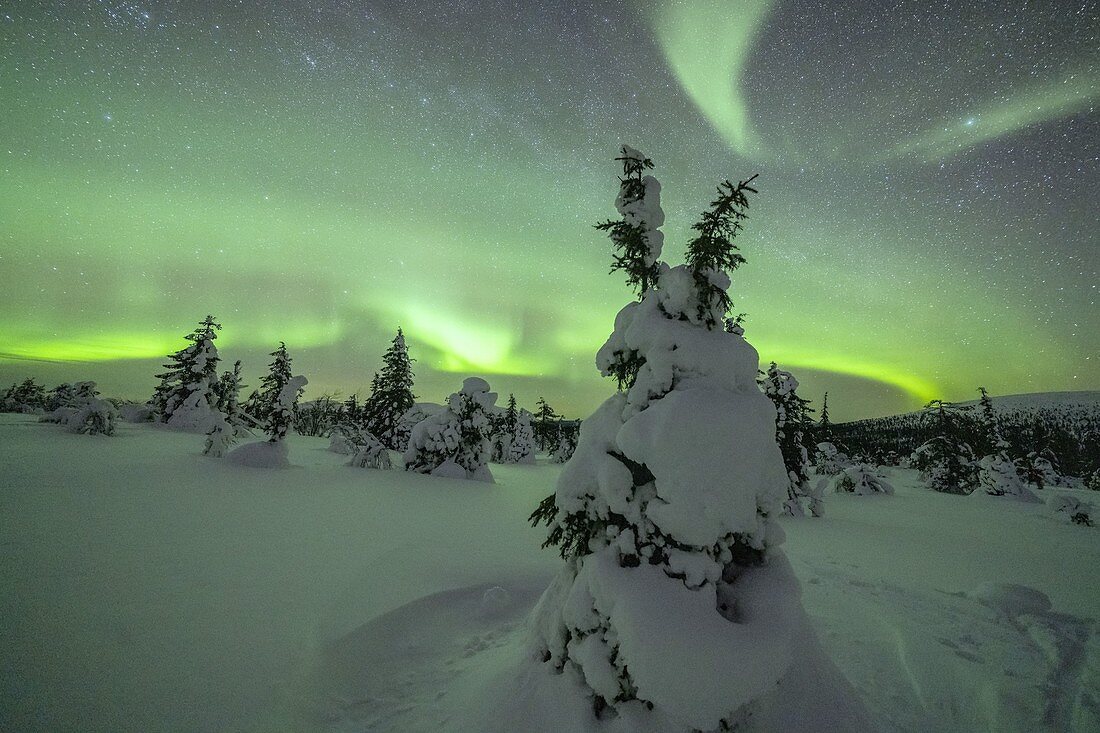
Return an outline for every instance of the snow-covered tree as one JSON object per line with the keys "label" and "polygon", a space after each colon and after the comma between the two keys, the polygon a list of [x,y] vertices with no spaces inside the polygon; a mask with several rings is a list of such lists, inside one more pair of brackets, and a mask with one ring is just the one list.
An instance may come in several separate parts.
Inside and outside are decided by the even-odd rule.
{"label": "snow-covered tree", "polygon": [[791,373],[778,368],[776,363],[772,362],[760,383],[764,392],[776,408],[776,439],[782,453],[789,481],[787,501],[783,504],[785,512],[793,516],[803,516],[805,510],[804,503],[808,504],[814,516],[821,516],[823,509],[820,495],[811,490],[809,472],[810,465],[808,452],[805,446],[803,428],[807,420],[809,401],[797,395],[798,382]]}
{"label": "snow-covered tree", "polygon": [[394,439],[395,449],[403,453],[408,449],[410,437],[413,429],[417,424],[428,417],[441,411],[445,408],[440,405],[432,403],[417,403],[401,417],[394,429]]}
{"label": "snow-covered tree", "polygon": [[977,463],[977,488],[973,495],[1002,496],[1022,501],[1035,502],[1039,500],[1032,491],[1027,488],[1019,473],[1016,465],[1008,455],[1009,445],[1000,434],[992,402],[988,392],[984,387],[978,387],[981,395],[978,411],[980,430],[976,441],[987,448],[986,453]]}
{"label": "snow-covered tree", "polygon": [[100,398],[95,381],[86,381],[73,384],[60,385],[51,392],[52,398],[50,403],[56,407],[40,418],[40,422],[59,423],[72,432],[93,435],[114,435],[119,416],[118,410],[113,403]]}
{"label": "snow-covered tree", "polygon": [[464,380],[462,389],[450,396],[444,408],[424,418],[411,431],[408,447],[404,454],[405,470],[451,478],[461,478],[492,482],[493,478],[488,466],[490,451],[489,431],[490,427],[489,411],[493,410],[497,397],[485,380],[475,377]]}
{"label": "snow-covered tree", "polygon": [[240,413],[239,393],[243,386],[242,382],[241,361],[237,360],[234,364],[233,369],[223,372],[215,388],[216,407],[226,418],[231,426],[238,426],[241,420]]}
{"label": "snow-covered tree", "polygon": [[415,403],[415,396],[412,391],[414,374],[411,365],[414,360],[410,358],[402,330],[399,328],[395,337],[383,357],[383,366],[381,372],[376,375],[372,383],[372,391],[367,403],[368,420],[367,425],[369,431],[388,448],[396,449],[398,440],[395,431],[398,423],[402,417]]}
{"label": "snow-covered tree", "polygon": [[725,183],[697,229],[684,266],[659,265],[656,284],[618,313],[612,335],[596,357],[603,374],[618,376],[623,354],[636,354],[638,368],[632,379],[582,423],[577,451],[563,469],[556,490],[531,517],[549,525],[548,545],[556,545],[567,564],[537,605],[534,617],[536,654],[588,691],[597,717],[625,716],[632,729],[712,730],[735,724],[754,700],[776,686],[792,664],[794,627],[804,622],[794,574],[779,548],[780,534],[773,521],[788,490],[783,459],[775,440],[775,409],[755,384],[759,357],[750,345],[720,328],[728,300],[729,270],[741,262],[730,241],[743,217],[749,185]]}
{"label": "snow-covered tree", "polygon": [[1088,527],[1095,526],[1095,517],[1098,517],[1095,506],[1089,502],[1067,494],[1054,494],[1047,501],[1047,509],[1053,516],[1061,521]]}
{"label": "snow-covered tree", "polygon": [[577,432],[572,429],[564,429],[559,418],[557,429],[557,435],[551,456],[551,462],[562,464],[567,462],[573,455],[577,446]]}
{"label": "snow-covered tree", "polygon": [[279,442],[283,440],[293,423],[297,402],[308,382],[305,376],[299,375],[290,377],[282,387],[275,399],[267,423],[266,432],[270,442]]}
{"label": "snow-covered tree", "polygon": [[214,343],[221,326],[209,314],[193,332],[184,337],[191,344],[169,356],[170,363],[163,366],[168,370],[156,376],[161,380],[152,399],[152,406],[159,421],[180,429],[207,432],[215,418],[217,398],[216,389],[218,382],[217,366],[219,361],[218,351]]}
{"label": "snow-covered tree", "polygon": [[515,429],[510,442],[510,448],[506,463],[535,464],[535,442],[534,433],[531,421],[532,414],[527,409],[519,409]]}
{"label": "snow-covered tree", "polygon": [[963,438],[967,430],[966,414],[969,408],[940,400],[933,400],[926,406],[923,416],[935,436],[916,449],[913,455],[913,464],[921,473],[921,477],[930,488],[943,493],[970,494],[977,485],[977,463],[971,447]]}
{"label": "snow-covered tree", "polygon": [[557,428],[560,417],[550,405],[541,396],[537,403],[537,408],[533,416],[532,425],[537,446],[540,451],[551,451],[556,447],[555,440],[557,436]]}
{"label": "snow-covered tree", "polygon": [[874,466],[862,462],[858,462],[845,468],[831,480],[833,490],[838,493],[852,493],[858,495],[886,494],[890,495],[894,494],[894,489]]}
{"label": "snow-covered tree", "polygon": [[0,411],[15,412],[33,412],[45,409],[47,397],[45,387],[39,384],[31,377],[18,384],[13,384],[0,401]]}
{"label": "snow-covered tree", "polygon": [[499,409],[491,412],[489,417],[490,423],[489,435],[490,445],[490,461],[497,463],[506,463],[510,461],[512,440],[514,440],[519,419],[519,410],[513,393],[509,395],[507,406],[503,409]]}
{"label": "snow-covered tree", "polygon": [[388,449],[372,435],[364,431],[361,435],[361,441],[357,443],[347,465],[352,467],[380,469],[387,470],[392,468],[392,464]]}
{"label": "snow-covered tree", "polygon": [[270,371],[261,378],[259,389],[254,402],[251,396],[249,400],[250,414],[254,418],[262,423],[268,422],[273,411],[275,410],[283,390],[293,376],[292,369],[292,360],[287,350],[285,342],[280,342],[280,346],[268,355],[274,358],[268,366]]}
{"label": "snow-covered tree", "polygon": [[206,436],[203,452],[204,455],[220,458],[237,442],[237,433],[236,429],[225,415],[220,414],[215,417],[213,426]]}

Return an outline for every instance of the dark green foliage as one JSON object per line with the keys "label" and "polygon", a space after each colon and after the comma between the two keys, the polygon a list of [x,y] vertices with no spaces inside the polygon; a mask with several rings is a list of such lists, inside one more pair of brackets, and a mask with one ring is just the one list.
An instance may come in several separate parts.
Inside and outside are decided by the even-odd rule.
{"label": "dark green foliage", "polygon": [[731,304],[727,291],[711,281],[711,275],[720,272],[730,273],[746,261],[733,241],[743,227],[742,223],[747,217],[748,199],[746,194],[758,192],[750,185],[757,175],[735,185],[728,180],[719,184],[717,190],[718,196],[692,227],[697,234],[688,245],[686,263],[693,272],[699,297],[697,306],[699,319],[710,329],[718,325],[713,313],[726,313],[730,308]]}

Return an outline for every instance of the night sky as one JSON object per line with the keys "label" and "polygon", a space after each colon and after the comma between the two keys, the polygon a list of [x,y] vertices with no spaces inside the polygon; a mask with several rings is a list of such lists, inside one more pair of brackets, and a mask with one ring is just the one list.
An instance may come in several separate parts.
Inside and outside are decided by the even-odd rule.
{"label": "night sky", "polygon": [[933,398],[972,399],[980,383],[996,394],[1100,388],[1100,248],[1096,200],[1100,200],[1100,15],[1096,2],[604,2],[34,2],[0,2],[0,379],[97,380],[107,395],[142,398],[151,393],[158,364],[208,312],[222,320],[222,357],[241,360],[253,386],[278,340],[285,340],[314,397],[323,390],[364,391],[398,325],[404,328],[417,364],[419,397],[438,401],[473,373],[531,406],[540,394],[571,416],[585,416],[615,385],[597,374],[592,360],[630,294],[620,274],[608,275],[610,242],[590,225],[614,215],[617,149],[626,142],[654,158],[667,217],[664,259],[680,263],[690,227],[722,179],[760,175],[741,249],[748,262],[734,274],[731,296],[764,363],[774,360],[801,378],[804,395],[816,401],[827,388],[834,420],[901,411]]}

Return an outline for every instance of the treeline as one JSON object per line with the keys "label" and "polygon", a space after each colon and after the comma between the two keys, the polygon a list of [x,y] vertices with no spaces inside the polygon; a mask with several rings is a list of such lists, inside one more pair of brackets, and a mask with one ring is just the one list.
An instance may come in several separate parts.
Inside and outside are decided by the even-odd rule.
{"label": "treeline", "polygon": [[[1071,404],[995,409],[994,418],[999,436],[1007,444],[1009,456],[1022,459],[1032,453],[1046,456],[1063,475],[1086,477],[1100,470],[1100,404]],[[860,455],[880,464],[896,465],[919,447],[939,435],[939,427],[926,411],[831,425],[831,439],[852,455]],[[959,437],[973,448],[976,455],[987,455],[993,451],[989,435],[978,410],[964,404],[957,411]]]}

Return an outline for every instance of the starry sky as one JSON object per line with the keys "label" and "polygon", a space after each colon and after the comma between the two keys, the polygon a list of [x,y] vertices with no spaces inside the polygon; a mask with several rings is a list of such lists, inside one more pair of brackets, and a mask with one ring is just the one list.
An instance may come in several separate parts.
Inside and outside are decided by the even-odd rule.
{"label": "starry sky", "polygon": [[307,394],[363,392],[397,326],[404,328],[416,363],[418,396],[439,401],[473,373],[531,406],[540,394],[569,416],[586,416],[614,387],[593,368],[593,357],[630,294],[620,274],[608,275],[609,242],[590,225],[614,215],[617,147],[626,142],[651,156],[663,186],[666,262],[679,263],[692,224],[722,179],[760,175],[730,295],[760,356],[796,373],[811,400],[828,390],[833,420],[906,411],[932,398],[971,399],[980,383],[996,394],[1100,388],[1100,259],[1096,200],[1100,200],[1100,14],[1096,2],[706,0],[578,3],[481,1],[8,2],[0,13],[0,381],[95,379],[107,395],[144,399],[152,391],[158,364],[208,312],[220,318],[222,357],[241,360],[253,385],[281,339],[312,383]]}

